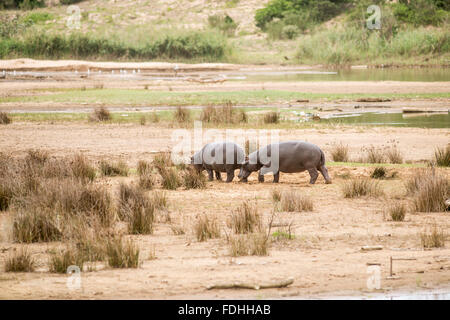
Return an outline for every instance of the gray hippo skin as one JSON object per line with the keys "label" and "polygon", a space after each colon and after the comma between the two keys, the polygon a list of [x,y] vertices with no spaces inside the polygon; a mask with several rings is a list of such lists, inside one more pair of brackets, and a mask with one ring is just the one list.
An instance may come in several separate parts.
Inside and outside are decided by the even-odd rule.
{"label": "gray hippo skin", "polygon": [[221,180],[221,172],[227,172],[227,178],[226,182],[231,182],[234,177],[234,173],[235,169],[240,169],[245,160],[245,155],[243,149],[233,142],[217,142],[207,144],[191,158],[191,163],[197,171],[207,170],[209,177],[209,181],[213,181],[213,172],[215,172],[216,180]]}
{"label": "gray hippo skin", "polygon": [[258,179],[260,182],[264,182],[264,173],[273,172],[274,176],[274,182],[278,184],[280,172],[288,173],[301,172],[307,170],[311,176],[310,183],[313,184],[316,182],[319,170],[323,176],[327,184],[331,183],[325,163],[325,156],[321,149],[317,146],[308,142],[298,141],[287,141],[278,144],[279,154],[279,165],[271,169],[271,163],[270,158],[272,153],[272,149],[276,150],[276,145],[272,144],[264,147],[250,154],[248,158],[242,167],[238,177],[245,183],[249,175],[253,172],[259,170]]}

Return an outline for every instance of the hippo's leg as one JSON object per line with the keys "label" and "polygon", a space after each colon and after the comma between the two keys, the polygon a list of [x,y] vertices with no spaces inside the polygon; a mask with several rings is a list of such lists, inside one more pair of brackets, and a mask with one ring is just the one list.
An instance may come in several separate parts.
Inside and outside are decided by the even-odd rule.
{"label": "hippo's leg", "polygon": [[219,171],[215,171],[215,175],[217,180],[220,181],[222,180],[221,173]]}
{"label": "hippo's leg", "polygon": [[310,184],[314,184],[316,181],[318,177],[318,172],[316,168],[312,168],[308,169],[308,171],[310,175],[311,179],[310,180]]}
{"label": "hippo's leg", "polygon": [[321,166],[319,169],[319,170],[323,176],[326,182],[326,184],[331,184],[332,182],[330,177],[329,177],[327,168],[325,166]]}
{"label": "hippo's leg", "polygon": [[261,169],[258,173],[258,181],[262,183],[263,181],[264,183],[264,175],[261,171]]}
{"label": "hippo's leg", "polygon": [[234,169],[229,169],[231,170],[227,170],[227,178],[226,182],[228,183],[232,182],[232,181],[234,177]]}
{"label": "hippo's leg", "polygon": [[206,169],[206,170],[208,173],[208,179],[209,181],[213,181],[213,170],[209,169]]}
{"label": "hippo's leg", "polygon": [[279,181],[280,172],[279,171],[274,174],[274,178],[273,182],[276,183],[280,182]]}

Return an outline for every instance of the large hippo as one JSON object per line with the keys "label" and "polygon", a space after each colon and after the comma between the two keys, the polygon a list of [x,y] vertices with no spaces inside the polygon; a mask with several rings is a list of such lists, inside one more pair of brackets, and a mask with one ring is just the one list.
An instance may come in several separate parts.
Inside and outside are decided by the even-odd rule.
{"label": "large hippo", "polygon": [[[259,170],[258,179],[260,182],[264,182],[264,173],[273,172],[274,176],[274,182],[278,184],[280,172],[288,173],[301,172],[307,170],[311,176],[310,183],[314,184],[318,176],[318,170],[323,175],[327,184],[332,183],[325,165],[325,156],[321,149],[317,146],[308,142],[298,141],[289,141],[276,144],[271,144],[260,149],[250,154],[248,158],[243,165],[238,176],[242,181],[246,182],[249,175],[253,172]],[[277,149],[279,157],[276,157]]]}
{"label": "large hippo", "polygon": [[227,178],[226,182],[231,182],[234,177],[234,173],[235,169],[240,169],[245,160],[245,155],[243,149],[233,142],[216,142],[207,144],[191,158],[191,163],[197,171],[207,170],[209,176],[209,180],[213,181],[213,170],[215,173],[217,180],[221,180],[221,172],[227,172]]}

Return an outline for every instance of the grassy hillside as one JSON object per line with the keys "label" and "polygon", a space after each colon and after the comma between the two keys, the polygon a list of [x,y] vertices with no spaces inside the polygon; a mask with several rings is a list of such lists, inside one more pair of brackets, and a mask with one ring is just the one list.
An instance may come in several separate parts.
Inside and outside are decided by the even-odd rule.
{"label": "grassy hillside", "polygon": [[[30,57],[51,59],[74,58],[94,60],[172,60],[190,62],[216,61],[237,63],[314,64],[341,65],[360,64],[437,65],[450,65],[450,36],[447,11],[440,9],[435,15],[439,21],[414,22],[425,19],[416,16],[404,8],[381,5],[382,9],[382,30],[369,30],[364,26],[366,17],[364,1],[336,1],[335,7],[317,8],[317,3],[303,0],[275,0],[270,1],[252,0],[93,0],[79,1],[67,0],[63,2],[75,2],[81,11],[70,11],[68,5],[61,5],[55,0],[46,2],[46,6],[27,10],[10,9],[0,11],[0,58]],[[266,23],[261,26],[261,12],[267,11],[266,5],[273,2],[296,2],[301,4],[297,11],[289,7],[276,16],[264,16]],[[66,26],[71,15],[76,19],[79,13],[79,29]],[[321,0],[325,4],[331,1]]]}

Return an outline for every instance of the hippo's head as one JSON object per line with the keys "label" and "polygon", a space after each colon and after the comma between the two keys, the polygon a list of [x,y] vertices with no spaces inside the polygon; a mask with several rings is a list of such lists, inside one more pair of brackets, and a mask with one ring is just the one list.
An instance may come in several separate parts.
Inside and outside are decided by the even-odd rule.
{"label": "hippo's head", "polygon": [[242,164],[238,177],[241,181],[246,182],[247,182],[247,178],[249,177],[252,172],[257,171],[259,170],[261,166],[257,164],[256,164],[249,163],[249,160],[247,158],[243,164]]}
{"label": "hippo's head", "polygon": [[193,155],[190,159],[191,168],[192,166],[196,171],[200,172],[204,169],[201,163],[199,164],[200,163],[195,163],[194,158],[194,157]]}

